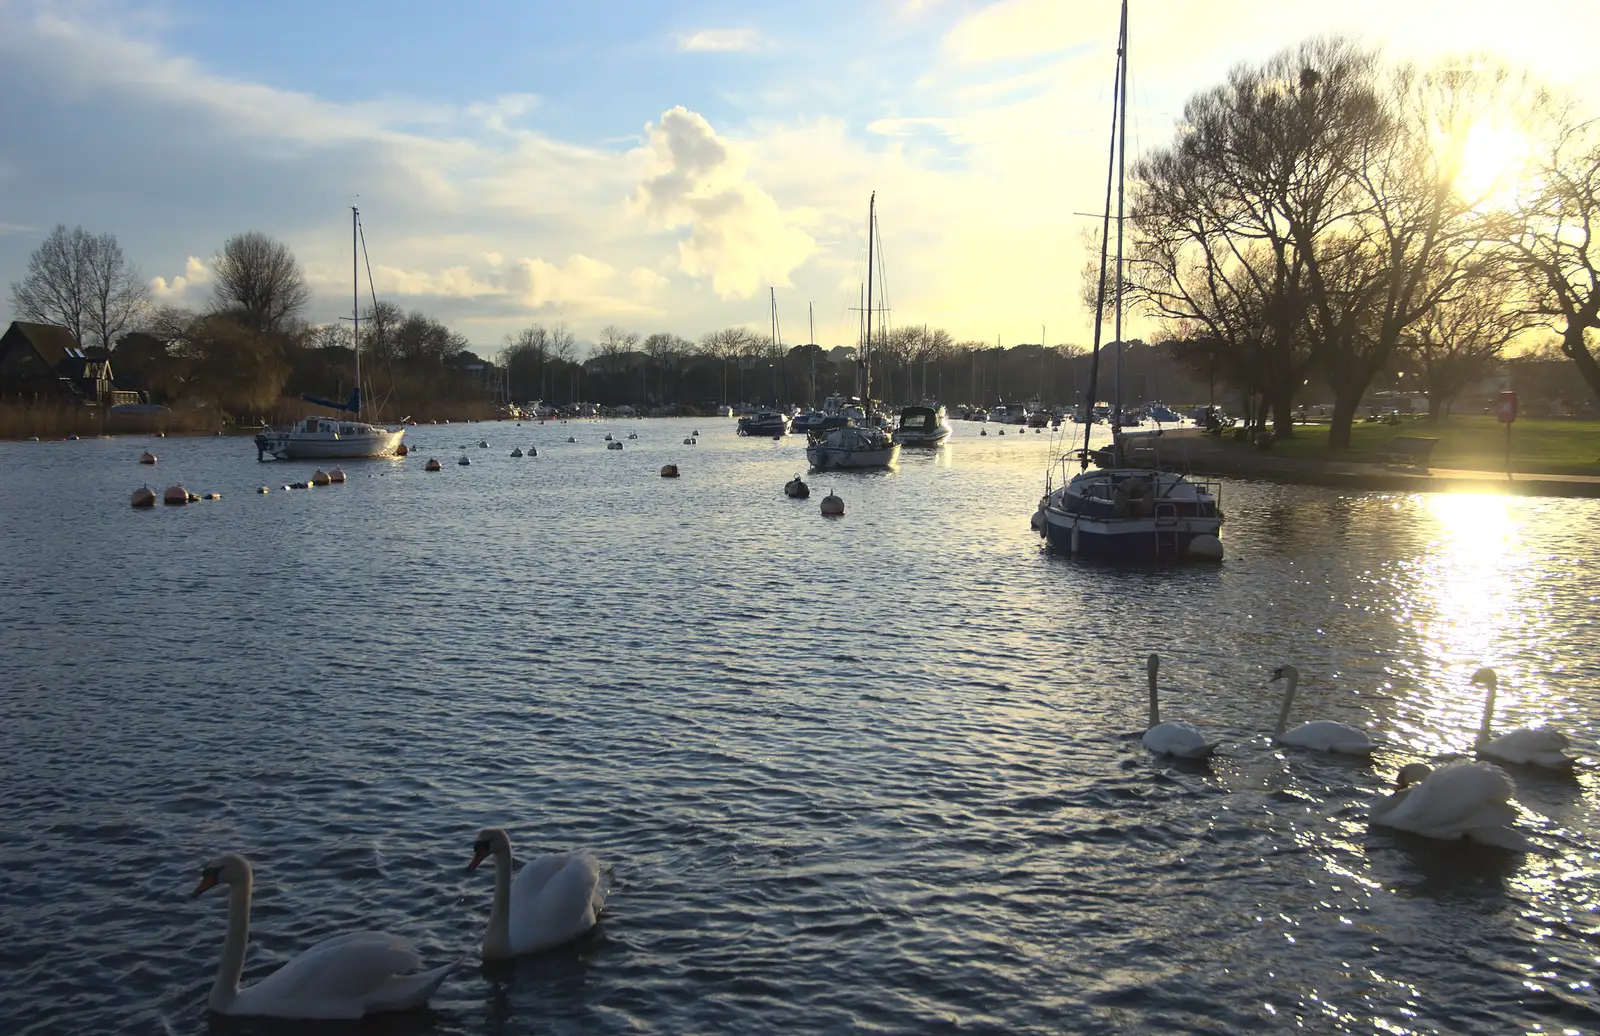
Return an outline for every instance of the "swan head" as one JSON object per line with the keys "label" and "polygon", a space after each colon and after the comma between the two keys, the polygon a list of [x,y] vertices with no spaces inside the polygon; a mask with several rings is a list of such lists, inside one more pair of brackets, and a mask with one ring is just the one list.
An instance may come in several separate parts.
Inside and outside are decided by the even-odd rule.
{"label": "swan head", "polygon": [[476,870],[479,865],[492,854],[503,851],[509,853],[510,849],[510,839],[505,830],[500,828],[485,828],[479,832],[473,846],[474,853],[473,858],[467,869],[469,873]]}
{"label": "swan head", "polygon": [[1274,682],[1280,679],[1290,678],[1297,682],[1299,675],[1297,667],[1290,665],[1285,665],[1275,669],[1270,678],[1269,682]]}
{"label": "swan head", "polygon": [[1395,786],[1396,790],[1403,790],[1424,780],[1433,772],[1431,767],[1423,763],[1410,763],[1400,768],[1396,777]]}
{"label": "swan head", "polygon": [[239,855],[230,853],[218,857],[210,861],[202,870],[201,878],[191,895],[191,899],[197,897],[218,884],[232,885],[241,884],[249,884],[252,871],[249,862]]}
{"label": "swan head", "polygon": [[1492,690],[1497,688],[1497,675],[1494,669],[1487,667],[1483,667],[1476,671],[1470,681],[1474,685],[1484,685]]}

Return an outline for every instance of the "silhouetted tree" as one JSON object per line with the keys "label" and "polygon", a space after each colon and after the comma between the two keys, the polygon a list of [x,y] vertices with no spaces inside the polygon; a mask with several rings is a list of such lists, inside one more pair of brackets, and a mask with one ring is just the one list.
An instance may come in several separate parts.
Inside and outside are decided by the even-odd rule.
{"label": "silhouetted tree", "polygon": [[303,309],[310,300],[310,290],[291,251],[283,244],[259,232],[249,231],[230,237],[215,258],[213,265],[214,289],[218,310],[235,314],[239,324],[256,331],[272,332],[286,329],[288,322]]}

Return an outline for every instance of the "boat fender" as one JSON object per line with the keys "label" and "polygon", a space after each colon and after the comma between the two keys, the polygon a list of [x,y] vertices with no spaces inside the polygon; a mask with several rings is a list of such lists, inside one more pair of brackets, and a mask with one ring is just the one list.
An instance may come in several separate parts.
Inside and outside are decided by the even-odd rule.
{"label": "boat fender", "polygon": [[260,486],[257,491],[259,495],[265,495],[270,492],[269,487],[265,486]]}

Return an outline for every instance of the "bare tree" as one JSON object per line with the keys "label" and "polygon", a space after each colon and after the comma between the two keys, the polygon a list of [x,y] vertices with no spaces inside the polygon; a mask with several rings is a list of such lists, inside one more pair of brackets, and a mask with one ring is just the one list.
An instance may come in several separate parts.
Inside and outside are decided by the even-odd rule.
{"label": "bare tree", "polygon": [[1572,360],[1593,393],[1600,398],[1600,357],[1592,343],[1592,333],[1600,330],[1600,245],[1595,242],[1596,224],[1600,222],[1600,122],[1580,117],[1571,105],[1559,107],[1546,103],[1538,130],[1542,151],[1509,238],[1518,256],[1538,312],[1561,337],[1560,351]]}
{"label": "bare tree", "polygon": [[133,326],[150,299],[148,286],[140,280],[137,270],[127,262],[114,234],[91,235],[80,226],[70,231],[59,223],[30,258],[27,277],[11,285],[12,308],[21,319],[65,326],[80,344],[94,344],[109,350],[121,334]]}
{"label": "bare tree", "polygon": [[280,330],[309,303],[311,293],[292,253],[287,246],[259,232],[249,231],[230,237],[213,262],[214,288],[218,309],[234,314],[241,324],[257,331],[271,332]]}
{"label": "bare tree", "polygon": [[1525,299],[1518,298],[1520,285],[1502,269],[1488,270],[1458,283],[1453,294],[1438,301],[1410,330],[1411,350],[1423,368],[1428,391],[1430,421],[1448,415],[1456,399],[1467,386],[1489,375],[1500,365],[1506,346],[1529,328],[1536,318],[1526,313]]}
{"label": "bare tree", "polygon": [[[575,336],[565,323],[559,323],[549,330],[548,343],[548,355],[551,361],[572,365],[576,357],[577,344]],[[571,393],[569,402],[577,402],[577,378],[581,369],[575,366],[572,372]],[[553,397],[555,388],[554,381],[554,373],[552,369],[550,390]]]}

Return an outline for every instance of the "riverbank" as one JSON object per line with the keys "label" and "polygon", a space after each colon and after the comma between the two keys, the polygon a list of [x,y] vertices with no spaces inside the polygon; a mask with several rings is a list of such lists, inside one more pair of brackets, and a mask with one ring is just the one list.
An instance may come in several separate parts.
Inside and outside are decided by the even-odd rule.
{"label": "riverbank", "polygon": [[[1553,473],[1546,471],[1496,471],[1450,467],[1411,467],[1370,460],[1340,459],[1315,452],[1316,441],[1265,450],[1248,443],[1210,436],[1197,429],[1172,429],[1156,440],[1140,440],[1141,448],[1132,452],[1127,461],[1136,466],[1152,466],[1156,461],[1198,474],[1247,478],[1359,490],[1414,492],[1489,492],[1548,497],[1600,497],[1600,465],[1594,465],[1594,473]],[[1387,428],[1388,436],[1426,434],[1421,427]]]}

